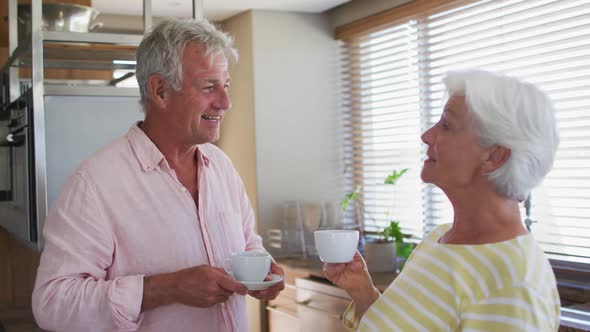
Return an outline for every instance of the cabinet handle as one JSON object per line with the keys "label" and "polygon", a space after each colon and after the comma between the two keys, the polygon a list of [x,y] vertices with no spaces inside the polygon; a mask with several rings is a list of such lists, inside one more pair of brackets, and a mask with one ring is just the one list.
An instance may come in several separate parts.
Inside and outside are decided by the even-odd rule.
{"label": "cabinet handle", "polygon": [[297,304],[299,304],[306,309],[309,309],[313,311],[321,313],[323,315],[329,316],[333,318],[335,318],[339,320],[342,319],[342,315],[339,315],[332,312],[326,311],[312,307],[313,306],[308,305],[311,300],[310,300],[306,302],[308,303],[303,303],[307,301],[305,301],[297,302]]}
{"label": "cabinet handle", "polygon": [[294,319],[298,319],[298,317],[297,316],[282,310],[278,309],[276,305],[271,305],[266,307],[267,310],[273,312],[281,314],[289,317]]}
{"label": "cabinet handle", "polygon": [[308,305],[311,301],[311,299],[304,299],[306,300],[296,301],[295,302],[296,304],[303,305]]}

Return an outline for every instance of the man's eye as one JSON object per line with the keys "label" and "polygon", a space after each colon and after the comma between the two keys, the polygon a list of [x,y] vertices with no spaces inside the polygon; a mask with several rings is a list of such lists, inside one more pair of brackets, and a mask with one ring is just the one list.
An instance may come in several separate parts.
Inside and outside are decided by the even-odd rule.
{"label": "man's eye", "polygon": [[205,86],[205,87],[201,89],[207,92],[210,92],[214,90],[214,86]]}

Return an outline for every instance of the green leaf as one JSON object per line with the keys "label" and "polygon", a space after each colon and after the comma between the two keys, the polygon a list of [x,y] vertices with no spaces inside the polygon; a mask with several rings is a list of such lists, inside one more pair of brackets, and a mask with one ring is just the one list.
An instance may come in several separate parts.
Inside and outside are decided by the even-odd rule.
{"label": "green leaf", "polygon": [[359,198],[361,193],[361,187],[360,185],[356,187],[354,191],[346,195],[345,196],[345,197],[340,204],[340,208],[343,212],[347,209],[351,202],[352,201],[358,201]]}
{"label": "green leaf", "polygon": [[384,181],[384,184],[395,184],[408,170],[409,169],[405,168],[398,173],[396,170],[393,170],[393,172],[390,176],[389,174]]}
{"label": "green leaf", "polygon": [[391,220],[389,225],[385,228],[382,230],[381,234],[386,241],[395,240],[396,243],[401,243],[403,242],[403,238],[404,236],[399,225],[399,222]]}
{"label": "green leaf", "polygon": [[397,243],[396,249],[397,251],[397,255],[398,257],[402,257],[406,259],[409,257],[412,252],[414,248],[414,245],[409,243]]}

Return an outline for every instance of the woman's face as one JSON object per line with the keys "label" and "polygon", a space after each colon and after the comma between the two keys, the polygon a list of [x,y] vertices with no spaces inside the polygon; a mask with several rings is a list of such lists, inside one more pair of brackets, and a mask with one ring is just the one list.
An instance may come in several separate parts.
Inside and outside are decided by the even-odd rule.
{"label": "woman's face", "polygon": [[446,104],[440,119],[435,125],[422,134],[421,140],[428,145],[427,158],[424,162],[421,177],[424,182],[434,184],[446,192],[456,190],[470,186],[477,178],[485,175],[481,169],[487,157],[486,149],[481,146],[473,123],[472,113],[468,111],[464,95],[452,95]]}

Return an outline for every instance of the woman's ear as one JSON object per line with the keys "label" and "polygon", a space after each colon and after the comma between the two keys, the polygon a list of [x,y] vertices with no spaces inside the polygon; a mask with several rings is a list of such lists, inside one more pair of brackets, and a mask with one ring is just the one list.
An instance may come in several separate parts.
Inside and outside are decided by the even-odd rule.
{"label": "woman's ear", "polygon": [[504,165],[509,159],[512,151],[508,148],[496,144],[489,147],[487,158],[484,163],[483,170],[484,172],[489,173],[494,171],[498,169]]}
{"label": "woman's ear", "polygon": [[168,85],[166,81],[159,75],[151,75],[148,80],[148,87],[150,98],[153,103],[157,108],[161,109],[165,108],[168,89]]}

